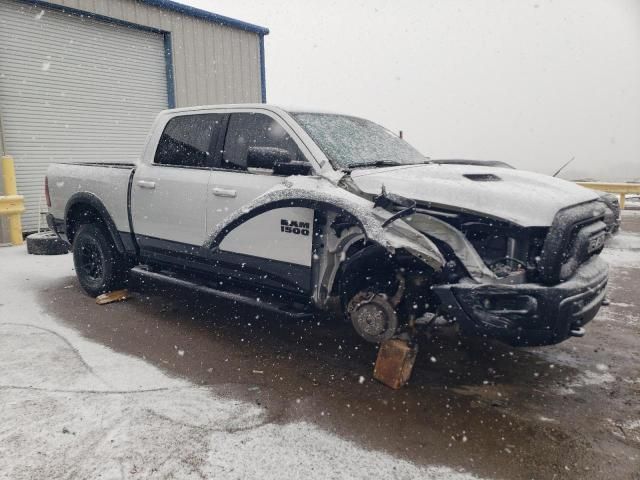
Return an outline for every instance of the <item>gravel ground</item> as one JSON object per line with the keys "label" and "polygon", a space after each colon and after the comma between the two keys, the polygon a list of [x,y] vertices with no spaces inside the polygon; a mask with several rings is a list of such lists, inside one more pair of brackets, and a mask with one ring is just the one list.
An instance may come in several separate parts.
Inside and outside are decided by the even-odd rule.
{"label": "gravel ground", "polygon": [[402,391],[391,391],[370,378],[376,349],[360,341],[347,326],[324,320],[294,321],[135,278],[132,300],[99,307],[79,289],[69,255],[46,257],[28,256],[22,247],[0,248],[0,400],[0,478],[371,478],[640,479],[640,307],[637,294],[640,281],[640,211],[625,211],[623,231],[610,242],[604,257],[611,263],[610,303],[587,328],[587,336],[550,347],[517,349],[495,343],[461,339],[447,331],[421,341],[421,350],[411,383]]}

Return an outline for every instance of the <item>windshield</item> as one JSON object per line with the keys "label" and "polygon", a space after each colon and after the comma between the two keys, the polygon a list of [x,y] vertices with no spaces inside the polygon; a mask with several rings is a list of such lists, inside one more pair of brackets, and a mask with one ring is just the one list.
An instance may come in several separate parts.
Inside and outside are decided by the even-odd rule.
{"label": "windshield", "polygon": [[327,157],[337,166],[343,168],[355,168],[369,166],[380,166],[425,163],[426,159],[422,154],[392,132],[368,120],[343,115],[311,113],[290,113],[317,144]]}

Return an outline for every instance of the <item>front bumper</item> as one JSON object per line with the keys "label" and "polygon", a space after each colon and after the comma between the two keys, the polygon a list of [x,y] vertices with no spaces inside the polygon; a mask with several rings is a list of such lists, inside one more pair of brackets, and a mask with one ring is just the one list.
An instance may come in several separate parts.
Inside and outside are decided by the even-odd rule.
{"label": "front bumper", "polygon": [[581,327],[595,317],[605,296],[605,291],[608,279],[608,265],[597,256],[581,265],[573,276],[566,281],[553,286],[547,286],[533,283],[513,285],[464,283],[434,286],[433,290],[438,296],[449,318],[456,320],[464,334],[497,339],[515,346],[548,345],[558,343],[571,336],[580,336]]}

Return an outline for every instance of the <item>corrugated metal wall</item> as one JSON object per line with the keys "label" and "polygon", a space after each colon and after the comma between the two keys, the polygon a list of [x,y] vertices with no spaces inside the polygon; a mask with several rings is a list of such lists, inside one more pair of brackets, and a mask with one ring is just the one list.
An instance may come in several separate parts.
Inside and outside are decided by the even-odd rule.
{"label": "corrugated metal wall", "polygon": [[[20,192],[25,196],[27,211],[23,217],[23,229],[32,230],[38,225],[38,211],[44,207],[41,196],[44,175],[49,162],[90,161],[133,161],[143,145],[142,133],[146,132],[155,113],[167,106],[168,93],[166,79],[165,39],[170,38],[175,107],[208,104],[257,102],[262,101],[261,38],[259,33],[214,22],[134,0],[51,0],[37,3],[18,0],[0,0],[1,23],[0,40],[0,107],[7,136],[6,153],[14,155]],[[51,61],[55,69],[44,71],[42,56],[53,51],[61,53]],[[112,105],[125,89],[130,107],[122,113],[122,106]],[[84,111],[77,105],[80,98],[84,106],[102,103],[101,115],[95,111]],[[133,76],[139,70],[149,83],[135,82],[135,88],[128,85],[135,79],[127,75],[127,68]],[[88,12],[95,18],[80,20],[79,12]],[[44,28],[48,21],[56,17],[61,23]],[[148,27],[160,32],[142,30],[134,26]],[[150,45],[138,44],[145,38],[149,38]],[[54,132],[61,124],[66,128],[63,132]],[[129,54],[126,47],[141,50]],[[41,9],[49,13],[39,19]],[[109,24],[110,19],[126,23]],[[91,79],[91,69],[98,77]],[[124,135],[120,130],[126,127],[130,124]],[[137,110],[130,106],[139,103]],[[28,89],[29,98],[23,98]]]}
{"label": "corrugated metal wall", "polygon": [[168,107],[164,38],[162,34],[108,23],[50,9],[46,11],[9,0],[0,2],[0,107],[7,151],[15,158],[18,190],[25,198],[26,211],[22,218],[23,227],[27,230],[38,228],[39,211],[46,210],[43,194],[44,177],[51,162],[134,162],[138,159],[153,120],[159,111]]}
{"label": "corrugated metal wall", "polygon": [[170,32],[173,48],[173,57],[177,107],[207,104],[261,102],[260,36],[256,33],[221,25],[175,12],[131,0],[52,0],[48,2]]}

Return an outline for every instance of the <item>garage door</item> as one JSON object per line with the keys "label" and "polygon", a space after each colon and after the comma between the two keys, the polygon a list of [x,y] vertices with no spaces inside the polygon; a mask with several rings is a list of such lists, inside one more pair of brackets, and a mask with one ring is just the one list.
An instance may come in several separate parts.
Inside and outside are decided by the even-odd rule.
{"label": "garage door", "polygon": [[23,218],[23,230],[28,231],[38,227],[39,211],[46,210],[43,194],[43,183],[48,164],[52,162],[133,162],[138,158],[154,116],[167,105],[166,67],[163,35],[8,0],[0,0],[0,112],[4,134],[5,149],[16,161],[18,189],[25,197],[27,211]]}

